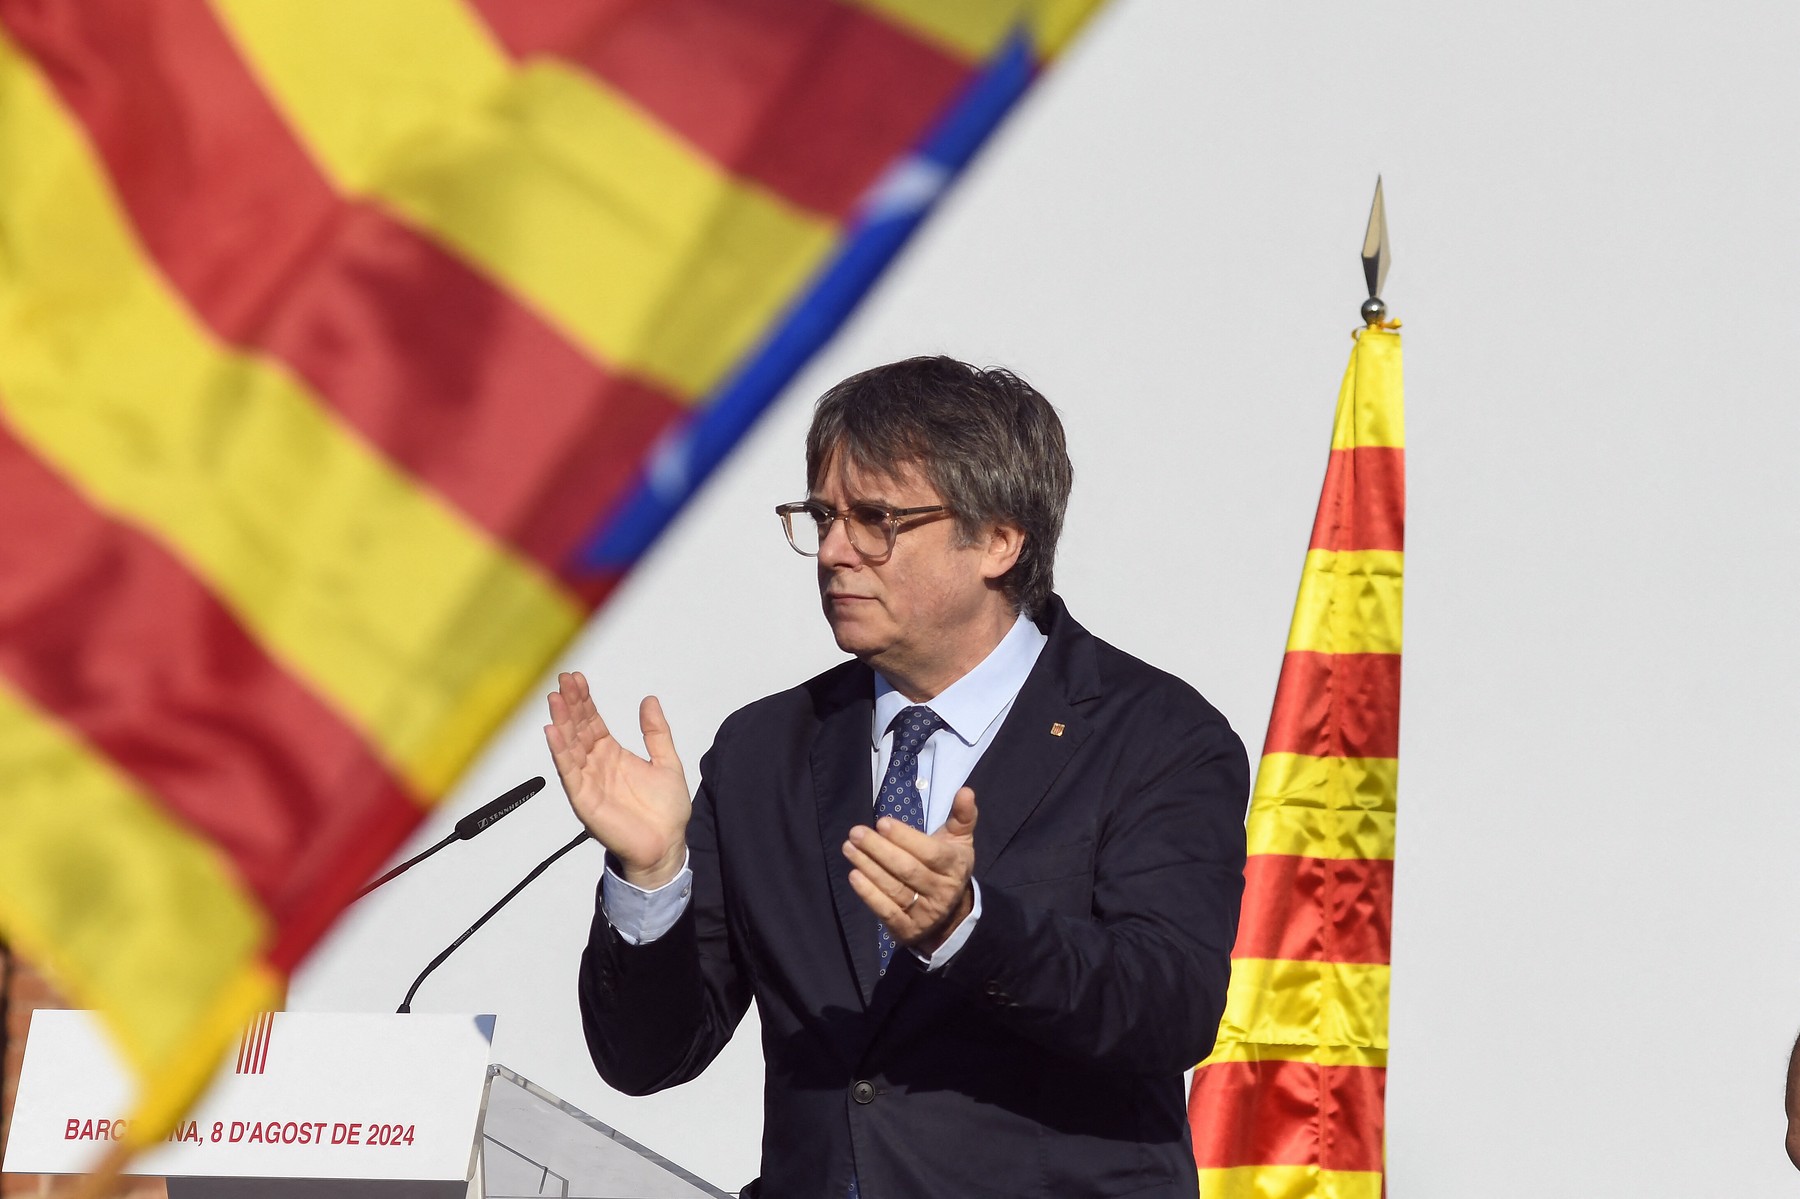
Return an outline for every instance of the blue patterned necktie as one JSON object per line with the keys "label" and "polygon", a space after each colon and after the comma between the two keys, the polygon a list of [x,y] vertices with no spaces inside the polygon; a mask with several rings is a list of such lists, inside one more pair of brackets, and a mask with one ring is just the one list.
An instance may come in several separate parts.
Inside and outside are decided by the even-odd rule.
{"label": "blue patterned necktie", "polygon": [[[931,735],[945,726],[945,722],[927,706],[915,705],[902,709],[890,725],[894,737],[892,754],[875,802],[874,814],[877,821],[884,816],[889,816],[919,830],[924,831],[924,802],[918,784],[918,761],[921,750]],[[886,926],[878,924],[881,975],[885,975],[896,944]]]}

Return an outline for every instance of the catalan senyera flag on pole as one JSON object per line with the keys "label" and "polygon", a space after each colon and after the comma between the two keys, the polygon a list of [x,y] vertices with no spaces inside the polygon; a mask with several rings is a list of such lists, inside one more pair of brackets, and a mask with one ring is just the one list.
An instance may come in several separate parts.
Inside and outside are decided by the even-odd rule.
{"label": "catalan senyera flag on pole", "polygon": [[187,1105],[251,1013],[277,1005],[289,972],[807,357],[835,329],[985,138],[1100,0],[397,0],[342,5],[303,0],[0,0],[0,935],[106,1020],[141,1086],[132,1140],[154,1139]]}
{"label": "catalan senyera flag on pole", "polygon": [[1379,1199],[1385,1193],[1384,1112],[1399,711],[1404,511],[1404,450],[1400,336],[1387,327],[1361,329],[1338,398],[1330,455],[1247,822],[1246,885],[1227,1004],[1215,1050],[1194,1072],[1189,1113],[1203,1199]]}

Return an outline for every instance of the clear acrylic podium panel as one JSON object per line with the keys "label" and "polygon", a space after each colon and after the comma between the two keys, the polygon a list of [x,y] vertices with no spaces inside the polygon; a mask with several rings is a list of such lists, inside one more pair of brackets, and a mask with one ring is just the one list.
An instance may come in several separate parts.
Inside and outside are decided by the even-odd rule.
{"label": "clear acrylic podium panel", "polygon": [[481,1122],[480,1160],[471,1194],[482,1199],[536,1199],[542,1195],[582,1199],[734,1199],[730,1195],[626,1137],[501,1065],[492,1065]]}

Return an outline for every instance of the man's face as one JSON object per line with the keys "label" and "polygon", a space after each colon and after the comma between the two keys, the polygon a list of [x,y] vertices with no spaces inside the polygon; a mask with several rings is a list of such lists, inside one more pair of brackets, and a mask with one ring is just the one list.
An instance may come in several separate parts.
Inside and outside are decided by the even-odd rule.
{"label": "man's face", "polygon": [[[903,521],[888,558],[872,562],[853,547],[842,522],[835,523],[823,543],[817,561],[823,609],[839,647],[875,667],[904,691],[907,681],[933,693],[978,662],[1011,624],[1011,606],[995,583],[1017,557],[1017,544],[995,546],[993,537],[977,538],[975,544],[963,545],[954,515],[934,514]],[[839,512],[859,502],[903,509],[944,504],[944,500],[916,469],[905,467],[895,476],[860,473],[834,455],[827,459],[810,497]]]}

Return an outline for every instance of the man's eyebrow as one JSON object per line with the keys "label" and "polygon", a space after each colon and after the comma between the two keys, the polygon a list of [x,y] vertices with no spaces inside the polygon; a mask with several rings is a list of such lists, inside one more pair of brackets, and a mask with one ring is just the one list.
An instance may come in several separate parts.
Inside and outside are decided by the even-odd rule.
{"label": "man's eyebrow", "polygon": [[[900,506],[888,500],[877,496],[853,496],[848,499],[846,508],[864,505],[888,509],[894,509]],[[824,507],[831,506],[815,493],[809,491],[808,502],[818,504]]]}

